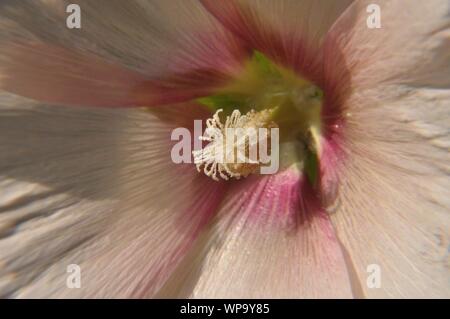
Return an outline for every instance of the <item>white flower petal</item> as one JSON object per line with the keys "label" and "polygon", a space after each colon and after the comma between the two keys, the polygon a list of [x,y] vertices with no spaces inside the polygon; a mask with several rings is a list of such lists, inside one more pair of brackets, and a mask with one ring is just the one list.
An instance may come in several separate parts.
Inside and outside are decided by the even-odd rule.
{"label": "white flower petal", "polygon": [[[346,141],[344,148],[348,156],[341,169],[339,196],[336,203],[336,212],[332,216],[339,237],[348,251],[356,272],[363,284],[364,294],[368,297],[449,298],[450,292],[449,281],[450,277],[448,252],[450,237],[450,181],[449,176],[450,108],[449,14],[449,1],[377,1],[381,9],[381,29],[368,29],[366,23],[368,1],[360,1],[349,9],[335,25],[327,40],[328,49],[327,66],[331,72],[351,75],[347,91],[343,90],[342,112],[347,115],[347,126],[343,134]],[[364,283],[369,276],[366,267],[374,263],[381,267],[381,287],[372,289]]]}
{"label": "white flower petal", "polygon": [[158,296],[162,297],[221,298],[352,298],[352,289],[344,258],[327,215],[311,203],[308,195],[302,198],[301,182],[298,171],[294,169],[261,178],[253,177],[237,182],[227,195],[214,223],[207,234],[200,238],[194,253],[190,254]]}
{"label": "white flower petal", "polygon": [[[220,199],[222,185],[197,173],[193,165],[174,165],[170,157],[170,134],[174,124],[164,122],[145,110],[117,110],[51,107],[4,94],[1,96],[0,137],[0,213],[0,295],[4,297],[129,297],[150,296],[158,290],[189,249],[202,227],[214,211]],[[81,266],[81,289],[71,289],[66,286],[68,275],[67,268],[71,263]],[[192,116],[192,112],[174,107],[173,114]]]}

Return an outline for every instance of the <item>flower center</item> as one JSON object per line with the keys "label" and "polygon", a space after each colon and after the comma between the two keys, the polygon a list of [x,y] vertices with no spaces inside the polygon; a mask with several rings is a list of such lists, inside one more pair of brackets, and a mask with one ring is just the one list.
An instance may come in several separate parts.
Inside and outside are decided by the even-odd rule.
{"label": "flower center", "polygon": [[[246,138],[232,137],[226,130],[240,128],[257,130],[262,129],[279,128],[279,151],[281,168],[296,164],[299,169],[303,170],[314,184],[317,177],[318,165],[318,156],[320,149],[321,119],[320,115],[323,98],[323,93],[316,85],[300,77],[295,73],[272,62],[260,52],[255,52],[239,76],[228,85],[222,88],[212,95],[198,99],[199,103],[207,106],[214,114],[213,118],[207,121],[207,129],[202,139],[210,143],[204,149],[202,153],[194,151],[194,159],[198,169],[202,168],[205,174],[217,180],[219,176],[224,179],[231,177],[238,178],[257,172],[263,162],[261,158],[257,157],[245,163],[235,163],[229,161],[230,153],[247,158],[253,147],[259,150],[262,139],[268,144],[272,143],[270,136],[259,135],[254,145]],[[227,115],[223,123],[219,116],[220,111]],[[239,154],[238,149],[244,150]],[[221,162],[222,157],[226,159]],[[229,148],[224,147],[229,144]]]}
{"label": "flower center", "polygon": [[242,176],[245,177],[252,173],[255,173],[272,153],[268,150],[272,145],[272,132],[268,129],[274,129],[278,130],[278,126],[272,119],[273,110],[265,110],[258,112],[252,110],[243,116],[239,110],[234,110],[231,115],[227,117],[223,124],[218,115],[224,110],[218,109],[212,118],[207,120],[207,127],[204,135],[199,138],[210,143],[203,149],[193,151],[194,161],[199,172],[203,167],[203,172],[218,182],[219,177],[227,180],[231,177],[238,179]]}

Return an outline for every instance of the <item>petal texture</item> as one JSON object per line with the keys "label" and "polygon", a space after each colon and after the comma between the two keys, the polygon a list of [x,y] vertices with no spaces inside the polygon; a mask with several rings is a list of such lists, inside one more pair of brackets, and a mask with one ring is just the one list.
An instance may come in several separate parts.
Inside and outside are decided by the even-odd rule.
{"label": "petal texture", "polygon": [[[1,101],[0,134],[1,155],[0,162],[0,296],[5,297],[133,297],[152,296],[164,283],[173,269],[177,266],[215,210],[220,200],[223,186],[197,173],[194,167],[173,164],[170,157],[171,142],[170,135],[173,124],[164,122],[155,115],[144,110],[108,110],[50,107],[3,93]],[[74,263],[81,267],[81,289],[70,289],[66,284],[69,274],[66,267]],[[170,108],[181,119],[180,114],[196,114],[187,110],[185,105]]]}
{"label": "petal texture", "polygon": [[[1,73],[0,86],[9,91],[32,98],[63,104],[111,106],[133,106],[143,106],[172,103],[207,95],[210,91],[227,82],[240,68],[242,62],[248,53],[244,45],[223,28],[199,3],[191,1],[82,1],[78,2],[81,9],[81,29],[70,29],[66,27],[66,7],[71,1],[43,1],[6,1],[1,3],[0,18],[0,69]],[[115,93],[106,94],[107,90],[114,90]]]}
{"label": "petal texture", "polygon": [[[450,276],[448,255],[450,232],[449,200],[450,196],[449,167],[449,125],[450,89],[449,31],[450,22],[448,1],[412,1],[407,3],[380,1],[382,29],[367,29],[366,19],[369,15],[366,10],[371,1],[360,1],[349,9],[334,26],[327,40],[327,70],[336,74],[351,73],[348,84],[343,84],[336,105],[347,122],[341,133],[344,141],[342,145],[346,158],[339,172],[340,189],[333,208],[335,212],[332,216],[338,235],[349,254],[353,266],[361,281],[364,295],[370,297],[448,298],[450,294],[449,282]],[[368,267],[373,264],[379,265],[381,272],[380,288],[370,288]]]}
{"label": "petal texture", "polygon": [[321,71],[321,53],[319,49],[324,36],[331,26],[352,1],[343,0],[337,1],[307,0],[295,1],[278,1],[264,0],[254,1],[240,0],[224,1],[202,0],[202,2],[209,11],[222,22],[224,26],[246,42],[254,49],[261,51],[277,62],[291,69],[298,71],[301,75],[313,78],[315,80],[319,80]]}
{"label": "petal texture", "polygon": [[[180,297],[205,298],[281,298],[352,297],[352,292],[345,262],[328,216],[314,202],[312,192],[307,194],[307,184],[303,184],[296,169],[291,168],[276,175],[261,177],[252,177],[236,183],[227,195],[215,221],[207,234],[202,238],[196,252],[187,258],[189,262],[180,267],[160,295],[164,297],[176,294]],[[206,246],[201,242],[208,242]]]}
{"label": "petal texture", "polygon": [[1,86],[4,90],[52,104],[116,107],[131,107],[154,104],[159,98],[154,85],[148,77],[111,63],[107,63],[95,55],[76,52],[60,47],[37,43],[10,43],[4,50],[2,55],[1,78]]}

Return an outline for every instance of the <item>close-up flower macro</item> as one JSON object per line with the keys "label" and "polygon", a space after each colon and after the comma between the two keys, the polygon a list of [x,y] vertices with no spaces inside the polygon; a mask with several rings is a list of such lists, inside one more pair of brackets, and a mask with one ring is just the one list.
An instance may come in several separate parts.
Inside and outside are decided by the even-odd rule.
{"label": "close-up flower macro", "polygon": [[0,0],[0,298],[111,298],[202,299],[431,298],[450,299],[450,0],[129,0]]}

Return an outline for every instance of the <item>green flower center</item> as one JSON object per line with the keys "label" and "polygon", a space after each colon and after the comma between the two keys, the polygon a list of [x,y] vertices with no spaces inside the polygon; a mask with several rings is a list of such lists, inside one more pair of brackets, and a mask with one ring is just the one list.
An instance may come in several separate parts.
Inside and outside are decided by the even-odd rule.
{"label": "green flower center", "polygon": [[309,81],[300,77],[292,71],[275,64],[260,52],[256,51],[246,64],[243,71],[233,82],[217,91],[212,95],[197,99],[198,102],[208,107],[213,113],[222,108],[223,113],[229,115],[235,110],[239,110],[244,115],[252,110],[259,112],[269,109],[273,111],[271,120],[278,125],[280,134],[280,160],[283,166],[288,166],[294,164],[300,169],[304,170],[311,182],[316,183],[318,168],[318,156],[320,152],[321,110],[323,99],[323,93],[321,89]]}

